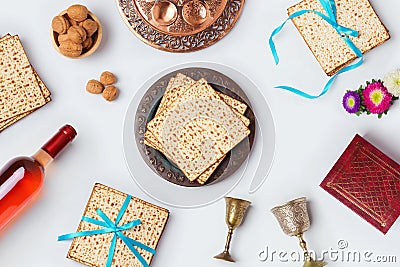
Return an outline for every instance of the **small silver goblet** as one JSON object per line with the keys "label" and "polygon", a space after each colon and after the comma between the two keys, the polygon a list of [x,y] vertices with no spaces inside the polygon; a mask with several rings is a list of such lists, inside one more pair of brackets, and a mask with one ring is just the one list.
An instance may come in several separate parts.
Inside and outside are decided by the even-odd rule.
{"label": "small silver goblet", "polygon": [[295,236],[299,239],[301,248],[303,249],[305,260],[303,267],[321,267],[326,265],[327,263],[320,261],[316,261],[312,259],[307,248],[306,242],[303,238],[303,234],[309,229],[310,225],[310,221],[307,208],[307,202],[305,196],[288,202],[282,205],[272,208],[271,211],[274,215],[278,221],[281,227],[285,234],[291,236]]}

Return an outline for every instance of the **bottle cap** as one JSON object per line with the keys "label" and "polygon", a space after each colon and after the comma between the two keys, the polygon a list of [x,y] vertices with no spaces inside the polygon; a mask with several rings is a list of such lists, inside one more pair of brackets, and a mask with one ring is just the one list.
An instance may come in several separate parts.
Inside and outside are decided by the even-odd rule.
{"label": "bottle cap", "polygon": [[77,133],[75,129],[70,125],[64,125],[64,126],[60,128],[58,132],[44,145],[43,144],[42,149],[48,153],[52,158],[54,158],[76,137]]}

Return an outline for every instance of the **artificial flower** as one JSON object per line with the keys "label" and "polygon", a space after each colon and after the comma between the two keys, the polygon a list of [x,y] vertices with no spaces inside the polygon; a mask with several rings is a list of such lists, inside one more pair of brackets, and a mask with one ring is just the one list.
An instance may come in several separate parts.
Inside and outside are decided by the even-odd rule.
{"label": "artificial flower", "polygon": [[388,90],[393,96],[398,97],[400,96],[400,70],[395,70],[390,72],[384,77],[383,82],[385,86]]}
{"label": "artificial flower", "polygon": [[347,112],[353,114],[359,112],[360,108],[361,101],[360,100],[360,96],[357,91],[349,91],[344,95],[342,103],[343,105],[343,106]]}
{"label": "artificial flower", "polygon": [[382,115],[382,114],[387,112],[391,105],[393,96],[389,93],[386,87],[384,87],[382,82],[378,81],[373,81],[372,83],[368,83],[364,90],[362,91],[363,101],[367,111],[373,114],[378,114]]}

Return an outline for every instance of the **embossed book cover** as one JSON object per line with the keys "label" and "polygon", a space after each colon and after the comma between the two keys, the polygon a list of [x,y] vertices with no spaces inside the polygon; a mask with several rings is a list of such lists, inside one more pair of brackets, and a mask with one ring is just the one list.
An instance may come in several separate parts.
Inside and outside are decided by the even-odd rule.
{"label": "embossed book cover", "polygon": [[400,165],[394,161],[359,135],[356,135],[349,145],[322,182],[320,186],[337,199],[374,226],[383,233],[386,234],[387,232],[400,215]]}

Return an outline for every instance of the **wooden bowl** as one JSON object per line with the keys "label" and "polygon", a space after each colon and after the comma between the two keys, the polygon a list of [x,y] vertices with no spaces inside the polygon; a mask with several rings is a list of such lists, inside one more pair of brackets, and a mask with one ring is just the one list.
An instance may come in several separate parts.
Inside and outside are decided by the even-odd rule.
{"label": "wooden bowl", "polygon": [[[67,56],[66,57],[75,59],[79,59],[84,58],[94,53],[99,46],[101,42],[102,36],[102,27],[99,20],[93,13],[89,11],[88,14],[88,18],[92,19],[98,24],[98,28],[96,32],[92,35],[93,40],[93,44],[89,50],[83,50],[82,54],[76,57],[71,57]],[[51,37],[52,43],[54,47],[58,52],[64,56],[65,56],[65,55],[61,53],[59,46],[60,46],[58,39],[59,34],[51,29]],[[64,10],[57,15],[62,16],[69,18],[67,14],[67,10]]]}

